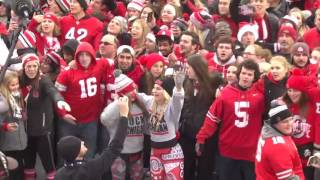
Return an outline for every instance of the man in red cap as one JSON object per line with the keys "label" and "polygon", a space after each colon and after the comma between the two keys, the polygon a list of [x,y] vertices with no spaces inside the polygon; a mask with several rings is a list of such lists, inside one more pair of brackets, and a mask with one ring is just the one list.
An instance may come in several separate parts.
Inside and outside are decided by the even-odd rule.
{"label": "man in red cap", "polygon": [[297,32],[293,27],[284,25],[284,26],[281,27],[278,34],[278,38],[277,43],[276,43],[274,48],[271,48],[276,52],[274,53],[285,57],[288,61],[289,63],[291,56],[291,50],[292,46],[295,42],[297,38]]}
{"label": "man in red cap", "polygon": [[101,22],[96,18],[89,16],[86,12],[88,5],[86,1],[87,0],[72,0],[70,4],[70,15],[62,17],[60,22],[61,24],[61,33],[60,40],[61,44],[63,44],[69,39],[75,39],[82,42],[88,42],[96,49],[94,50],[98,50],[100,41],[102,36],[103,26],[102,22]]}

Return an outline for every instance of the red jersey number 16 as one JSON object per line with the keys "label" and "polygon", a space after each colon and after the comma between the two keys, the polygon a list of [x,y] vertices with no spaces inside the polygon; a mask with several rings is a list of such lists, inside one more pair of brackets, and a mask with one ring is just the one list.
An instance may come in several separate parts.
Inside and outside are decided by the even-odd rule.
{"label": "red jersey number 16", "polygon": [[95,95],[96,95],[97,91],[97,81],[95,77],[90,77],[92,78],[89,78],[85,80],[80,80],[79,82],[81,90],[81,94],[80,97],[83,98],[91,97]]}
{"label": "red jersey number 16", "polygon": [[235,114],[237,117],[237,119],[235,121],[235,126],[239,128],[243,128],[247,126],[248,125],[249,115],[246,111],[250,106],[249,102],[245,101],[241,101],[239,102],[234,102],[235,104],[234,103],[235,110]]}

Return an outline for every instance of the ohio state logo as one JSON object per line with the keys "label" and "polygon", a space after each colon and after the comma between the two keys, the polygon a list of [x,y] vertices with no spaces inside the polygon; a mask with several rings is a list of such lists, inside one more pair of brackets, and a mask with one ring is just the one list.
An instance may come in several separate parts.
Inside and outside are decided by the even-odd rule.
{"label": "ohio state logo", "polygon": [[300,137],[306,136],[306,138],[310,138],[311,125],[307,123],[306,119],[298,115],[294,115],[293,117],[294,121],[293,126],[293,137],[296,138],[302,138]]}

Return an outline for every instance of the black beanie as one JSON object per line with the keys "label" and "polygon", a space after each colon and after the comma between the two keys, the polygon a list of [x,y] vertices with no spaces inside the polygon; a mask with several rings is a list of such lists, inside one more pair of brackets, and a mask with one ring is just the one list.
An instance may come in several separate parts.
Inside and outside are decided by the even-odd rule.
{"label": "black beanie", "polygon": [[276,101],[275,100],[271,102],[271,107],[269,111],[270,123],[272,125],[273,125],[291,116],[292,116],[291,112],[289,111],[287,106],[284,104],[280,104]]}
{"label": "black beanie", "polygon": [[78,138],[74,136],[66,136],[62,138],[61,138],[58,143],[57,146],[58,152],[61,156],[66,162],[71,162],[75,160],[79,153],[81,148],[81,140]]}
{"label": "black beanie", "polygon": [[84,11],[86,11],[88,7],[88,2],[87,4],[86,0],[77,0],[82,8],[83,8]]}

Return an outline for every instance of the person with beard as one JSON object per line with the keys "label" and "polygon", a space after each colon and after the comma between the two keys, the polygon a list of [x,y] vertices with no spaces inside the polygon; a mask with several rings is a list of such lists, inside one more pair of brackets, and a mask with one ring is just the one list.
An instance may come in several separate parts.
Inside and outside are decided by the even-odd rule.
{"label": "person with beard", "polygon": [[194,54],[198,53],[198,51],[200,48],[200,41],[198,36],[194,32],[186,31],[182,33],[181,38],[179,44],[169,56],[168,61],[169,59],[169,66],[172,65],[178,64],[179,65],[185,65],[188,57]]}
{"label": "person with beard", "polygon": [[297,38],[297,32],[293,27],[289,26],[282,26],[279,31],[277,43],[274,44],[274,47],[271,47],[270,50],[271,50],[275,53],[274,54],[280,55],[284,57],[290,62],[291,56],[291,49]]}
{"label": "person with beard", "polygon": [[15,72],[7,71],[5,75],[4,79],[0,85],[0,124],[1,128],[0,135],[0,148],[5,154],[14,158],[18,161],[19,165],[17,169],[10,172],[10,179],[16,180],[23,179],[24,159],[24,154],[23,152],[27,145],[27,136],[24,123],[26,119],[25,114],[25,108],[19,84],[19,75]]}
{"label": "person with beard", "polygon": [[220,134],[218,144],[220,156],[217,159],[219,180],[243,179],[250,180],[255,180],[254,165],[254,157],[259,136],[262,125],[262,116],[264,109],[263,95],[254,88],[251,88],[253,83],[259,79],[259,69],[258,64],[251,60],[247,60],[242,62],[239,66],[237,75],[239,79],[237,83],[226,86],[210,107],[203,124],[196,136],[197,142],[195,150],[198,156],[201,156],[203,152],[205,142],[216,133]]}
{"label": "person with beard", "polygon": [[304,75],[313,76],[315,77],[317,73],[318,64],[311,64],[309,59],[310,53],[310,52],[309,48],[307,44],[303,42],[297,42],[292,46],[291,51],[292,58],[291,56],[291,62],[295,69],[296,68],[302,70],[302,71]]}
{"label": "person with beard", "polygon": [[174,37],[171,31],[169,30],[160,30],[156,35],[156,40],[159,51],[163,57],[168,58],[169,54],[171,54],[173,50],[174,45],[173,40],[174,42]]}
{"label": "person with beard", "polygon": [[115,68],[119,69],[126,75],[131,79],[133,80],[135,84],[139,87],[140,83],[140,80],[144,73],[141,65],[135,58],[135,53],[134,49],[130,46],[126,45],[121,45],[117,50],[117,56],[115,60]]}
{"label": "person with beard", "polygon": [[304,33],[303,37],[304,41],[308,44],[311,50],[312,50],[316,47],[320,46],[320,9],[319,9],[315,12],[315,16],[314,23],[315,27],[312,28]]}
{"label": "person with beard", "polygon": [[225,37],[227,36],[219,38],[215,44],[215,47],[216,51],[213,55],[213,57],[208,60],[208,62],[209,70],[214,71],[216,71],[222,74],[223,77],[226,77],[227,70],[230,64],[234,64],[236,62],[236,58],[233,52],[234,50],[234,43],[231,38],[232,37]]}

